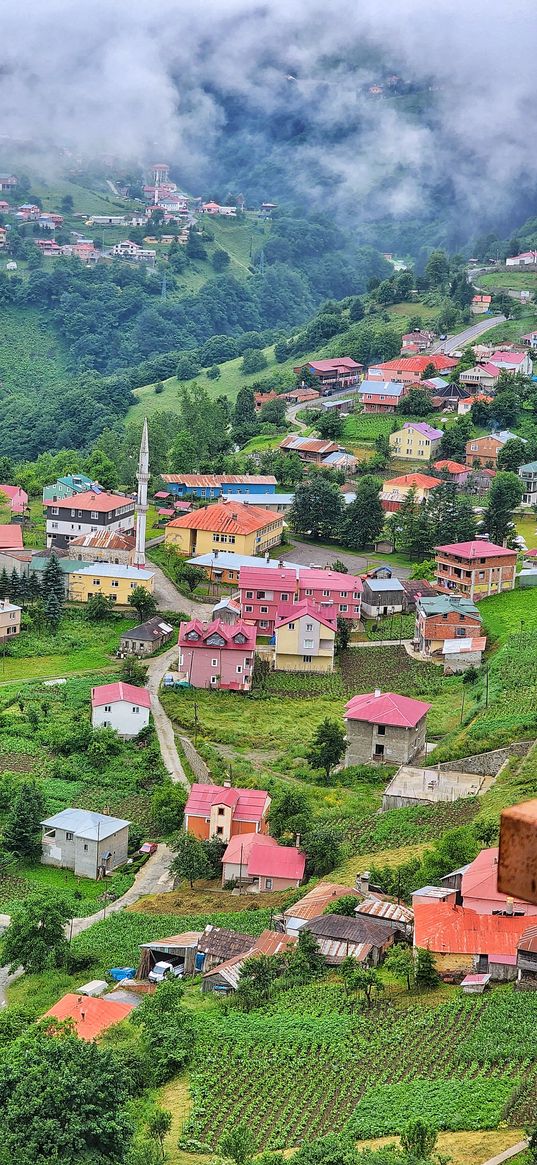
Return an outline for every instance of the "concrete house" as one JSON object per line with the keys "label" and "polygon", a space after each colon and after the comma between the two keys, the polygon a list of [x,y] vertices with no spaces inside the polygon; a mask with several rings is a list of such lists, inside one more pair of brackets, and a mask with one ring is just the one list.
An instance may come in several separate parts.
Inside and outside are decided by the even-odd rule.
{"label": "concrete house", "polygon": [[44,864],[73,870],[75,874],[95,879],[124,864],[127,859],[129,821],[82,809],[68,808],[40,822],[43,829],[41,862]]}
{"label": "concrete house", "polygon": [[360,619],[361,611],[362,582],[359,576],[315,567],[299,567],[298,574],[297,595],[298,601],[311,600],[322,612],[346,619],[354,623]]}
{"label": "concrete house", "polygon": [[239,578],[240,603],[242,618],[248,623],[254,624],[258,631],[263,635],[273,634],[278,611],[284,605],[294,601],[297,585],[297,574],[296,569],[281,566],[275,569],[263,564],[258,567],[241,566]]}
{"label": "concrete house", "polygon": [[113,563],[128,566],[133,564],[136,541],[134,536],[120,532],[104,529],[93,533],[81,535],[72,539],[70,543],[70,552],[77,557],[80,561],[92,564],[98,562]]}
{"label": "concrete house", "polygon": [[121,635],[121,649],[129,653],[142,656],[151,654],[160,648],[164,643],[168,642],[174,630],[172,626],[164,621],[161,616],[157,615]]}
{"label": "concrete house", "polygon": [[181,624],[179,636],[179,675],[181,680],[196,688],[206,688],[246,692],[251,688],[256,642],[256,628],[241,621],[231,624],[218,619],[208,623],[196,619]]}
{"label": "concrete house", "polygon": [[[466,456],[466,464],[469,468],[480,467],[484,466],[490,468],[496,469],[498,454],[506,442],[500,434],[490,434],[483,436],[470,439],[466,444],[465,448]],[[510,433],[510,437],[515,436]]]}
{"label": "concrete house", "polygon": [[524,489],[524,493],[522,497],[522,504],[534,506],[537,502],[537,461],[533,461],[519,466],[518,473],[522,480]]}
{"label": "concrete house", "polygon": [[409,493],[413,491],[416,502],[420,503],[429,499],[433,490],[444,483],[439,479],[422,473],[409,473],[385,481],[380,497],[383,509],[388,512],[394,512],[398,511]]}
{"label": "concrete house", "polygon": [[335,640],[337,629],[337,615],[317,608],[310,599],[302,602],[287,605],[279,611],[276,618],[274,638],[274,670],[331,673],[334,667]]}
{"label": "concrete house", "polygon": [[11,603],[8,599],[0,600],[0,642],[4,642],[11,639],[20,633],[21,625],[21,606]]}
{"label": "concrete house", "polygon": [[259,937],[250,939],[250,946],[244,953],[233,956],[225,961],[213,966],[203,974],[202,992],[214,991],[220,994],[229,994],[238,988],[241,970],[246,959],[262,956],[271,956],[283,954],[295,945],[296,940],[278,931],[264,930]]}
{"label": "concrete house", "polygon": [[92,480],[86,475],[81,473],[77,474],[71,474],[60,477],[53,483],[43,487],[43,501],[44,505],[58,500],[62,500],[80,494],[88,492],[92,486]]}
{"label": "concrete house", "polygon": [[326,359],[309,362],[303,365],[294,367],[293,371],[298,378],[307,373],[312,377],[315,383],[315,387],[322,393],[352,387],[358,383],[363,366],[349,357],[341,357],[337,358]]}
{"label": "concrete house", "polygon": [[417,650],[427,656],[431,656],[441,653],[446,640],[464,639],[481,635],[481,617],[477,608],[471,599],[460,595],[453,594],[422,597],[416,601],[416,621],[414,635]]}
{"label": "concrete house", "polygon": [[426,735],[426,718],[431,705],[427,703],[392,693],[383,693],[378,689],[371,693],[354,696],[346,705],[345,714],[347,745],[345,765],[367,764],[373,761],[405,764],[425,751]]}
{"label": "concrete house", "polygon": [[127,606],[130,595],[140,585],[152,594],[154,587],[154,572],[150,570],[113,563],[100,562],[93,565],[80,565],[70,573],[68,596],[71,601],[86,603],[91,596],[101,592],[119,606]]}
{"label": "concrete house", "polygon": [[430,366],[434,366],[436,373],[441,375],[448,373],[456,366],[457,360],[442,354],[423,354],[406,357],[402,356],[396,357],[382,363],[369,367],[368,377],[375,380],[394,381],[399,381],[410,386],[417,386],[421,384],[424,371]]}
{"label": "concrete house", "polygon": [[194,782],[191,787],[184,813],[184,826],[185,830],[202,840],[216,836],[226,843],[234,836],[268,832],[268,815],[272,799],[265,790],[231,787],[230,783],[219,786]]}
{"label": "concrete house", "polygon": [[91,534],[103,529],[132,533],[135,525],[135,505],[132,498],[100,491],[89,490],[70,497],[60,498],[46,503],[46,527],[47,547],[67,548],[72,539],[83,534]]}
{"label": "concrete house", "polygon": [[436,547],[436,584],[443,593],[456,591],[473,601],[506,590],[513,590],[515,585],[517,552],[482,539]]}
{"label": "concrete house", "polygon": [[234,881],[249,888],[253,892],[264,892],[275,891],[298,887],[303,879],[305,868],[305,856],[296,847],[279,845],[273,838],[266,834],[251,833],[244,836],[237,835],[231,838],[222,859],[222,885]]}
{"label": "concrete house", "polygon": [[403,392],[403,385],[396,381],[380,381],[367,379],[361,383],[359,392],[364,413],[395,414]]}
{"label": "concrete house", "polygon": [[389,615],[402,612],[405,601],[405,592],[399,579],[393,578],[366,578],[363,583],[362,602],[361,606],[363,615],[370,618],[377,618],[383,615]]}
{"label": "concrete house", "polygon": [[231,502],[218,502],[172,520],[165,528],[165,543],[176,547],[180,553],[191,556],[200,555],[221,547],[240,554],[261,555],[281,542],[283,533],[283,515],[273,511],[235,500]]}
{"label": "concrete house", "polygon": [[144,728],[149,724],[151,704],[150,693],[145,689],[121,681],[116,683],[96,686],[91,690],[92,728],[109,727],[115,730],[122,739],[133,739]]}
{"label": "concrete house", "polygon": [[425,422],[405,422],[401,430],[398,430],[390,435],[389,442],[393,457],[403,460],[419,460],[428,461],[435,456],[441,441],[443,434],[442,430],[434,428]]}

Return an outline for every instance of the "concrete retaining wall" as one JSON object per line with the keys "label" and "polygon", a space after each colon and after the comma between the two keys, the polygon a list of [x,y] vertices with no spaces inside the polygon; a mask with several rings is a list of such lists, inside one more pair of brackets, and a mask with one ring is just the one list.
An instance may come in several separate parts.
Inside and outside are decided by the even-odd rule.
{"label": "concrete retaining wall", "polygon": [[516,743],[503,748],[466,757],[458,758],[448,762],[442,762],[435,767],[444,772],[466,772],[478,775],[484,775],[496,776],[505,762],[512,756],[525,756],[533,745],[534,741]]}
{"label": "concrete retaining wall", "polygon": [[190,740],[184,736],[180,736],[179,739],[187,761],[197,781],[204,783],[213,783],[211,775],[207,765],[199,754]]}

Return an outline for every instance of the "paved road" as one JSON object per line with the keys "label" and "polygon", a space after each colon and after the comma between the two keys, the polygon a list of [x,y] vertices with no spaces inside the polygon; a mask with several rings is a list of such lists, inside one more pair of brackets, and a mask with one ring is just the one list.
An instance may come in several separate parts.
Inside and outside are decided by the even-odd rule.
{"label": "paved road", "polygon": [[[308,566],[311,564],[322,567],[331,567],[333,562],[337,559],[341,560],[351,572],[360,573],[384,560],[381,555],[362,555],[325,546],[298,541],[291,537],[291,548],[284,553],[284,558],[289,561]],[[393,565],[392,569],[395,577],[408,578],[411,569]],[[390,560],[389,554],[385,559],[388,564]]]}
{"label": "paved road", "polygon": [[490,318],[483,319],[455,335],[449,335],[446,341],[440,340],[434,343],[430,349],[431,353],[438,353],[442,352],[448,355],[457,350],[464,347],[477,338],[505,320],[505,316],[501,314]]}
{"label": "paved road", "polygon": [[154,595],[160,609],[164,611],[182,612],[192,617],[198,617],[203,620],[207,620],[211,618],[212,605],[199,602],[181,594],[156,563],[149,561],[150,568],[155,574]]}
{"label": "paved road", "polygon": [[290,423],[297,426],[298,429],[304,431],[309,427],[303,422],[297,418],[297,413],[305,407],[304,403],[300,403],[295,405],[291,405],[286,411],[286,420]]}
{"label": "paved road", "polygon": [[146,685],[151,694],[152,710],[153,717],[159,741],[162,760],[173,781],[182,783],[189,790],[190,785],[177,752],[173,725],[163,708],[158,697],[159,688],[163,677],[166,672],[177,669],[178,649],[176,644],[166,652],[148,660],[148,677]]}
{"label": "paved road", "polygon": [[72,930],[69,926],[69,932],[73,937],[88,929],[106,915],[117,912],[125,907],[133,904],[140,898],[146,895],[160,892],[164,893],[173,889],[173,879],[168,871],[172,858],[172,853],[166,844],[159,844],[156,853],[150,856],[148,860],[137,874],[132,887],[122,896],[94,914],[86,917],[73,919]]}

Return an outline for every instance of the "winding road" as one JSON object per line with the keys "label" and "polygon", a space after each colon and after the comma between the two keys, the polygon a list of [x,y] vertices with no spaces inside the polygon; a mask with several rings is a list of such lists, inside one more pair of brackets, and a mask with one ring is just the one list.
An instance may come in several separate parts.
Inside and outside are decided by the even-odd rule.
{"label": "winding road", "polygon": [[190,785],[178,754],[173,726],[171,721],[164,710],[159,699],[159,688],[164,675],[171,670],[177,670],[178,647],[175,643],[171,648],[161,655],[148,659],[148,675],[146,686],[151,695],[151,708],[156,731],[158,736],[162,760],[173,782],[181,783],[189,790]]}
{"label": "winding road", "polygon": [[459,349],[464,347],[499,324],[505,321],[505,316],[501,314],[485,319],[483,319],[460,332],[454,335],[448,335],[447,339],[443,341],[439,340],[432,345],[430,349],[430,353],[442,353],[448,355]]}

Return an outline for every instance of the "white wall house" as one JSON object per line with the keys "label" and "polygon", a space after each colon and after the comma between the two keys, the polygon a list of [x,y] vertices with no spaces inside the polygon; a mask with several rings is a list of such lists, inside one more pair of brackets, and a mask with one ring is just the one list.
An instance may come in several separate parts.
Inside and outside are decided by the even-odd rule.
{"label": "white wall house", "polygon": [[41,822],[43,830],[41,860],[43,864],[74,870],[75,874],[95,879],[124,864],[128,856],[128,841],[129,821],[81,809],[68,808]]}
{"label": "white wall house", "polygon": [[151,708],[149,691],[121,681],[113,684],[96,686],[92,690],[91,696],[92,712],[92,724],[93,728],[109,727],[116,731],[122,739],[132,739],[144,728],[148,726]]}

